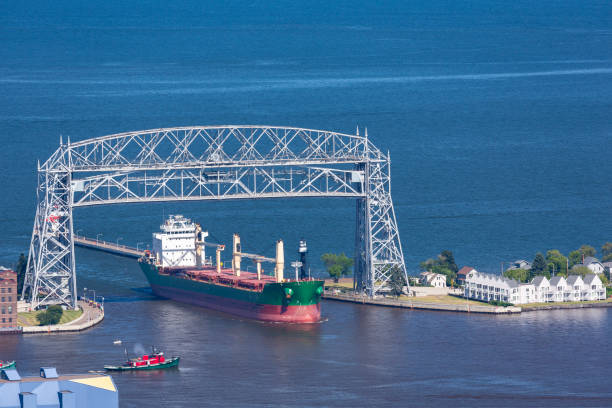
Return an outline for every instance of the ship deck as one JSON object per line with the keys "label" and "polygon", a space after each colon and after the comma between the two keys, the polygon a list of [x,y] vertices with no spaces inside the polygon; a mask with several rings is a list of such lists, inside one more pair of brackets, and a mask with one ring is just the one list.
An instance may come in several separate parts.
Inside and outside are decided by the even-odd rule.
{"label": "ship deck", "polygon": [[261,279],[257,279],[257,274],[252,272],[241,271],[240,276],[236,276],[232,269],[222,268],[219,274],[215,267],[202,267],[200,268],[165,268],[160,272],[172,275],[185,274],[185,278],[199,281],[225,285],[234,287],[238,287],[251,290],[262,291],[265,285],[271,283],[276,283],[275,277],[270,275],[265,275],[262,271]]}

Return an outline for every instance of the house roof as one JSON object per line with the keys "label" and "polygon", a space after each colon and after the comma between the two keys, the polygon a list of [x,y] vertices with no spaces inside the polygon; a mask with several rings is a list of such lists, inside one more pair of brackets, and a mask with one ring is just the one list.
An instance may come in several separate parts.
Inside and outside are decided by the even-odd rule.
{"label": "house roof", "polygon": [[509,287],[514,288],[518,287],[519,286],[519,282],[513,279],[503,278],[502,278],[508,285]]}
{"label": "house roof", "polygon": [[457,274],[460,275],[466,275],[473,270],[476,270],[472,267],[468,266],[464,266],[459,270]]}
{"label": "house roof", "polygon": [[586,274],[583,279],[584,283],[590,285],[591,285],[596,278],[598,278],[597,275],[593,274]]}
{"label": "house roof", "polygon": [[599,260],[597,258],[591,257],[586,257],[583,262],[583,265],[587,266],[593,263],[599,263]]}
{"label": "house roof", "polygon": [[582,280],[580,276],[578,275],[569,275],[566,281],[568,285],[573,285],[580,279]]}
{"label": "house roof", "polygon": [[536,286],[540,286],[543,282],[549,283],[548,279],[544,276],[537,276],[530,282]]}
{"label": "house roof", "polygon": [[612,267],[612,262],[606,262],[602,264],[604,267],[608,267],[608,268]]}
{"label": "house roof", "polygon": [[550,285],[553,286],[558,286],[563,280],[563,283],[567,283],[564,277],[562,276],[555,276],[550,279]]}

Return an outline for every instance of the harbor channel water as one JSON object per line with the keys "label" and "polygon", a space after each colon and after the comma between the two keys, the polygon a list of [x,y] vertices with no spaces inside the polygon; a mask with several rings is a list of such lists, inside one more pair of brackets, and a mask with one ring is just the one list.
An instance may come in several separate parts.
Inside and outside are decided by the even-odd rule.
{"label": "harbor channel water", "polygon": [[[11,267],[28,248],[35,211],[36,162],[50,156],[62,139],[75,141],[125,131],[174,126],[224,124],[264,124],[316,128],[350,133],[360,126],[378,147],[391,153],[393,198],[408,271],[417,275],[419,262],[450,248],[459,264],[497,273],[503,260],[532,259],[536,252],[556,248],[566,253],[586,243],[597,247],[612,239],[612,130],[610,116],[612,109],[612,8],[607,1],[513,2],[476,0],[466,3],[435,0],[415,3],[317,2],[302,6],[287,0],[270,4],[242,1],[216,5],[193,1],[152,6],[147,3],[16,2],[3,6],[0,15],[0,128],[2,175],[0,179],[0,264]],[[78,248],[76,253],[79,295],[88,287],[105,298],[106,318],[101,324],[82,333],[0,337],[0,359],[15,359],[22,374],[36,374],[39,366],[56,366],[60,373],[81,373],[124,360],[124,345],[132,355],[153,344],[182,358],[179,370],[114,375],[122,407],[413,406],[610,406],[612,311],[608,309],[546,311],[507,316],[414,311],[330,302],[323,302],[324,323],[312,325],[270,325],[245,320],[153,297],[135,261]],[[313,275],[324,275],[319,256],[326,252],[353,254],[355,203],[348,199],[165,203],[75,209],[75,233],[145,247],[167,214],[181,213],[201,223],[216,240],[229,245],[232,232],[240,233],[245,251],[271,256],[276,239],[283,238],[288,261],[301,238],[308,241]]]}

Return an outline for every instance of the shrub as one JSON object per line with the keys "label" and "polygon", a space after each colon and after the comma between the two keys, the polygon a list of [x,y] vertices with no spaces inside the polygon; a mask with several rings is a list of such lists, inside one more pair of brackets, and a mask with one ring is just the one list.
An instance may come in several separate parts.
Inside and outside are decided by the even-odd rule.
{"label": "shrub", "polygon": [[502,301],[494,300],[492,300],[488,303],[494,306],[501,306],[505,307],[512,306],[514,305],[511,303],[506,302]]}
{"label": "shrub", "polygon": [[45,311],[38,314],[37,319],[41,326],[49,325],[53,325],[59,323],[63,313],[63,309],[58,305],[53,305],[48,307]]}

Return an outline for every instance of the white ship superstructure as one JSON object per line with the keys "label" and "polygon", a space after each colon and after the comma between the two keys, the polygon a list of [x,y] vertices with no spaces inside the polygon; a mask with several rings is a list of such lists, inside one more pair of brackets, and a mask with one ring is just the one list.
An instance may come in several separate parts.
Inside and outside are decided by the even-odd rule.
{"label": "white ship superstructure", "polygon": [[189,219],[181,215],[171,215],[160,228],[161,232],[153,233],[153,254],[156,259],[157,264],[163,267],[192,267],[207,264],[203,242],[208,235],[208,231],[202,231],[200,226]]}

